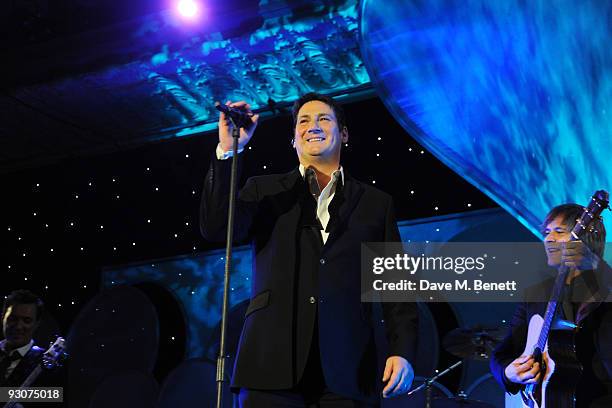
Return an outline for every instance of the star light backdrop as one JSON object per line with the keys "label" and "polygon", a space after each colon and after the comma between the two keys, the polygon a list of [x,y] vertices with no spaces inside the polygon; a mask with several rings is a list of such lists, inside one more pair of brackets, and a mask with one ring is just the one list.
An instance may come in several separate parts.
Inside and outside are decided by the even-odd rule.
{"label": "star light backdrop", "polygon": [[[2,225],[2,237],[6,245],[1,253],[4,269],[2,289],[5,293],[14,288],[28,288],[43,296],[64,332],[84,304],[100,289],[101,269],[134,262],[194,254],[218,247],[203,240],[199,234],[198,209],[203,179],[217,140],[216,134],[207,134],[201,137],[153,145],[120,153],[65,161],[59,165],[2,175],[3,195],[6,199]],[[412,219],[494,207],[494,203],[435,159],[401,129],[378,100],[372,99],[346,105],[350,134],[349,143],[343,147],[343,162],[349,172],[357,178],[394,195],[398,219]],[[288,171],[298,164],[290,143],[291,119],[283,115],[261,123],[244,154],[244,174],[253,175]]]}

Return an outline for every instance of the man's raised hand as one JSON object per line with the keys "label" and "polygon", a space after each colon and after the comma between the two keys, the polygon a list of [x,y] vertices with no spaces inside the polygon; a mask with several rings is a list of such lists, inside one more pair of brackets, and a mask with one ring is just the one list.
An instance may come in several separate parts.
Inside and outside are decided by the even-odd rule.
{"label": "man's raised hand", "polygon": [[[244,101],[235,102],[227,101],[225,105],[238,109],[244,109],[251,118],[252,123],[247,129],[240,127],[240,134],[238,142],[238,148],[243,149],[252,137],[258,122],[259,116],[258,114],[253,115],[250,109],[250,105]],[[232,133],[233,125],[225,113],[220,112],[218,127],[219,125],[219,143],[224,152],[232,151],[233,143]]]}

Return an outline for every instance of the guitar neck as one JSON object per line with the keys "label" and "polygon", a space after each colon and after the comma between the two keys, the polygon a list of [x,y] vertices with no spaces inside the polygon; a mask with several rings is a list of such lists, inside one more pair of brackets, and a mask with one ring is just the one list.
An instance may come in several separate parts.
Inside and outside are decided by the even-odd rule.
{"label": "guitar neck", "polygon": [[[26,379],[21,385],[20,388],[22,388],[29,387],[38,377],[41,373],[43,369],[39,366],[37,366],[30,374]],[[14,401],[9,401],[2,407],[5,408],[13,408],[17,406],[17,403]]]}
{"label": "guitar neck", "polygon": [[43,369],[39,366],[37,366],[30,374],[22,384],[21,387],[29,387],[38,377],[41,373]]}
{"label": "guitar neck", "polygon": [[569,269],[565,266],[561,266],[557,275],[551,295],[548,302],[541,331],[538,338],[537,347],[541,350],[543,350],[547,342],[551,326],[555,316],[558,302],[559,302],[562,296]]}
{"label": "guitar neck", "polygon": [[[562,296],[569,270],[568,267],[562,264],[559,268],[551,295],[547,305],[546,311],[543,324],[538,340],[537,347],[543,351],[548,339],[551,326],[556,313],[558,303]],[[608,205],[609,201],[607,192],[603,191],[597,191],[591,200],[590,206],[586,208],[581,217],[577,220],[570,234],[570,241],[575,241],[580,240],[580,238],[592,222]]]}

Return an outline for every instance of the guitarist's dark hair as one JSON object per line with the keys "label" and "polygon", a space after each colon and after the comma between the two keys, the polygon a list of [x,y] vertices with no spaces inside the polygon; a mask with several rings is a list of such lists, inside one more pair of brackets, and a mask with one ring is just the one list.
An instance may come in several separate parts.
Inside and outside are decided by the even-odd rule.
{"label": "guitarist's dark hair", "polygon": [[[584,207],[577,204],[570,203],[554,207],[547,215],[541,227],[542,234],[544,234],[545,227],[560,215],[566,224],[567,222],[569,228],[571,229],[575,226],[576,222],[582,215],[584,211]],[[592,221],[592,230],[587,230],[584,234],[581,239],[598,257],[603,257],[606,239],[606,232],[602,218],[598,218]]]}
{"label": "guitarist's dark hair", "polygon": [[36,304],[36,321],[40,320],[44,311],[44,304],[41,298],[32,292],[24,289],[12,291],[5,299],[2,311],[2,319],[4,319],[4,316],[7,310],[10,306],[22,304]]}

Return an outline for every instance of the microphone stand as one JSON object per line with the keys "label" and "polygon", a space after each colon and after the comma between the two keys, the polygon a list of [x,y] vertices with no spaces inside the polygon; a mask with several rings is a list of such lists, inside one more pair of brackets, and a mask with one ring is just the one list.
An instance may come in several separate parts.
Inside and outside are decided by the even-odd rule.
{"label": "microphone stand", "polygon": [[216,377],[217,387],[217,393],[216,408],[222,408],[223,396],[223,387],[225,380],[225,365],[227,357],[226,352],[226,340],[229,297],[230,279],[230,274],[232,267],[232,251],[234,224],[234,220],[236,196],[238,164],[238,144],[240,128],[238,126],[232,115],[227,115],[233,126],[232,132],[233,142],[233,150],[230,181],[230,191],[227,223],[226,250],[222,309],[219,353],[217,359]]}
{"label": "microphone stand", "polygon": [[432,383],[442,376],[446,374],[457,367],[463,363],[463,360],[460,360],[441,372],[436,375],[425,380],[425,382],[416,388],[413,389],[405,395],[411,395],[423,389],[425,389],[426,394],[425,405],[426,408],[431,408],[431,402],[432,396],[431,387]]}

